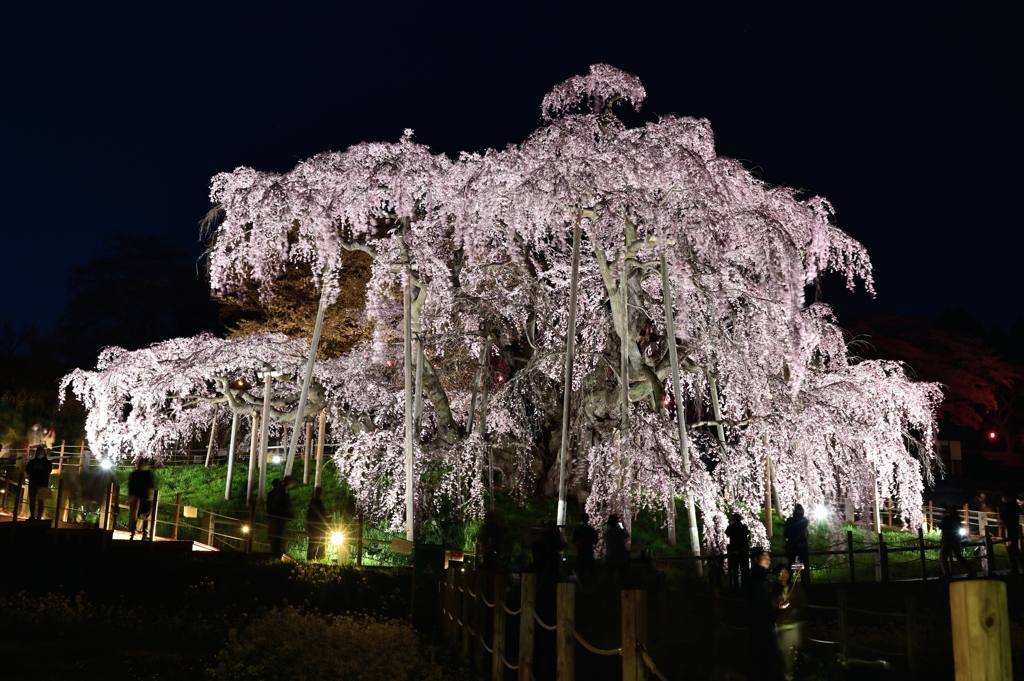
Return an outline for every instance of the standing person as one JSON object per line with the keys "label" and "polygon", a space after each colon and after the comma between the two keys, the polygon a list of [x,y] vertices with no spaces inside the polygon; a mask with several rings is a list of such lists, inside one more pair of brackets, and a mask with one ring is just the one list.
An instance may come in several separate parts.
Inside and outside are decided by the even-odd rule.
{"label": "standing person", "polygon": [[780,662],[778,652],[776,626],[777,609],[773,601],[772,592],[769,582],[769,571],[771,564],[771,555],[766,549],[758,547],[752,551],[752,564],[749,578],[745,586],[746,593],[749,643],[748,650],[749,679],[764,681],[776,681],[779,677]]}
{"label": "standing person", "polygon": [[729,583],[730,587],[739,587],[741,576],[744,584],[749,577],[750,563],[749,531],[743,522],[740,514],[734,513],[731,517],[731,521],[726,530],[726,534],[729,540],[727,548]]}
{"label": "standing person", "polygon": [[789,564],[793,565],[798,563],[804,565],[806,569],[801,571],[802,580],[805,585],[810,582],[808,531],[809,521],[805,516],[804,507],[798,503],[794,507],[792,516],[786,519],[784,529],[785,545]]}
{"label": "standing person", "polygon": [[607,551],[607,563],[609,580],[614,581],[617,574],[620,582],[624,581],[628,578],[630,555],[627,543],[629,532],[625,530],[617,514],[611,514],[608,519],[604,535]]}
{"label": "standing person", "polygon": [[[773,605],[777,611],[777,644],[782,661],[784,674],[787,681],[793,681],[795,663],[802,640],[802,630],[805,602],[802,586],[796,583],[796,577],[792,575],[791,566],[783,564],[777,570],[777,579],[773,587]],[[798,572],[804,568],[799,567]]]}
{"label": "standing person", "polygon": [[322,499],[323,491],[322,487],[316,487],[306,514],[306,526],[308,535],[307,560],[319,560],[324,558],[326,538],[329,531],[329,524],[326,510]]}
{"label": "standing person", "polygon": [[287,488],[288,479],[275,478],[272,482],[272,488],[267,496],[266,503],[268,534],[268,542],[270,546],[270,553],[275,557],[279,558],[286,552],[286,530],[287,524],[292,518],[291,504]]}
{"label": "standing person", "polygon": [[147,521],[152,507],[152,494],[154,487],[154,478],[147,459],[141,458],[136,462],[136,470],[130,474],[128,482],[129,504],[129,518],[130,540],[133,540],[141,520],[142,526],[142,539],[146,539],[148,531],[148,525]]}
{"label": "standing person", "polygon": [[957,509],[952,504],[946,508],[945,515],[938,527],[941,533],[940,554],[940,564],[944,578],[952,579],[953,574],[950,562],[950,556],[954,557],[958,562],[965,567],[972,578],[977,576],[972,566],[963,556],[961,550],[961,544],[962,538],[966,533],[961,523]]}
{"label": "standing person", "polygon": [[52,462],[46,457],[46,447],[38,446],[35,450],[34,458],[25,465],[25,472],[29,480],[29,519],[41,520],[43,516],[44,504],[45,499],[39,499],[39,490],[45,490],[44,497],[48,494],[49,486],[49,478],[53,467]]}
{"label": "standing person", "polygon": [[589,514],[581,513],[581,524],[574,529],[572,536],[572,542],[576,551],[576,566],[577,575],[581,580],[585,574],[592,577],[596,571],[596,564],[594,554],[594,550],[599,540],[597,532],[593,526],[589,524]]}
{"label": "standing person", "polygon": [[1018,566],[1022,563],[1019,547],[1020,525],[1020,505],[1011,493],[1004,490],[999,508],[1000,516],[1005,528],[1005,542],[1011,567],[1011,574],[1016,575],[1018,571]]}

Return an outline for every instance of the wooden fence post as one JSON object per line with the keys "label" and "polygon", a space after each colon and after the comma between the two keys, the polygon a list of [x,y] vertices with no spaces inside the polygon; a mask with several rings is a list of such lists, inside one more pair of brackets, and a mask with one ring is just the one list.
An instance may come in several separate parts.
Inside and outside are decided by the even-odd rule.
{"label": "wooden fence post", "polygon": [[647,609],[646,592],[641,590],[622,590],[621,595],[621,612],[622,620],[621,643],[621,654],[623,674],[623,681],[643,681],[647,679],[647,671],[641,655],[637,651],[638,644],[646,645],[647,639]]}
{"label": "wooden fence post", "polygon": [[303,481],[303,486],[309,486],[310,472],[311,450],[310,443],[312,435],[312,423],[308,421],[305,425],[304,434],[303,457],[304,464]]}
{"label": "wooden fence post", "polygon": [[968,504],[963,504],[963,513],[964,525],[966,529],[968,537],[970,536],[970,513]]}
{"label": "wooden fence post", "polygon": [[450,566],[444,572],[444,643],[451,645],[455,642],[455,637],[453,633],[455,626],[453,619],[452,607],[455,599],[453,593],[455,590],[455,567]]}
{"label": "wooden fence post", "polygon": [[64,480],[59,478],[53,523],[53,546],[56,547],[58,543],[58,539],[60,519],[60,509],[63,502],[64,492]]}
{"label": "wooden fence post", "polygon": [[505,675],[505,666],[503,661],[505,649],[506,623],[505,601],[506,595],[506,577],[502,574],[495,574],[494,579],[494,592],[493,596],[494,610],[493,616],[491,681],[504,681]]}
{"label": "wooden fence post", "polygon": [[[200,542],[213,547],[214,518],[213,513],[204,510],[201,520],[200,537]],[[248,536],[252,536],[254,530],[250,521]]]}
{"label": "wooden fence post", "polygon": [[893,525],[893,516],[892,512],[893,510],[893,506],[891,497],[886,499],[887,511],[887,525],[891,528]]}
{"label": "wooden fence post", "polygon": [[471,611],[470,602],[470,591],[468,577],[463,566],[460,571],[462,586],[459,611],[461,614],[461,650],[463,661],[467,663],[470,661],[470,647],[471,643],[470,626],[470,615]]}
{"label": "wooden fence post", "polygon": [[847,595],[845,591],[837,591],[837,605],[840,653],[842,663],[846,663],[847,655]]}
{"label": "wooden fence post", "polygon": [[856,566],[854,549],[853,530],[847,530],[847,547],[850,578],[850,582],[854,583],[856,579]]}
{"label": "wooden fence post", "polygon": [[363,534],[364,528],[362,511],[358,511],[358,520],[357,529],[358,533],[357,542],[357,568],[361,569],[363,560]]}
{"label": "wooden fence post", "polygon": [[536,595],[536,574],[530,573],[522,573],[521,578],[520,634],[519,640],[518,681],[533,681],[534,636]]}
{"label": "wooden fence post", "polygon": [[23,473],[19,470],[17,473],[15,500],[12,515],[12,523],[18,522],[18,517],[22,503],[23,491]]}
{"label": "wooden fence post", "polygon": [[100,529],[107,530],[109,523],[109,519],[111,496],[111,487],[109,483],[104,491],[104,498],[99,511],[97,527]]}
{"label": "wooden fence post", "polygon": [[991,534],[987,527],[982,526],[982,532],[981,536],[982,546],[982,564],[983,570],[986,576],[991,577],[995,572],[995,560],[994,549]]}
{"label": "wooden fence post", "polygon": [[924,535],[923,528],[919,526],[918,531],[919,555],[921,566],[922,578],[923,582],[928,580],[927,569],[927,563],[925,549]]}
{"label": "wooden fence post", "polygon": [[181,511],[181,493],[177,493],[175,501],[175,513],[173,529],[173,540],[178,541],[179,522]]}
{"label": "wooden fence post", "polygon": [[916,680],[918,676],[919,666],[917,654],[916,608],[916,601],[913,595],[908,593],[905,597],[906,625],[907,629],[908,665],[911,679]]}
{"label": "wooden fence post", "polygon": [[934,516],[933,501],[929,500],[928,505],[928,527],[930,532],[934,532]]}
{"label": "wooden fence post", "polygon": [[1013,677],[1006,583],[996,580],[956,580],[949,585],[955,675],[956,681],[1011,681]]}
{"label": "wooden fence post", "polygon": [[557,583],[556,647],[556,681],[575,681],[575,638],[570,628],[575,628],[575,583],[569,582]]}
{"label": "wooden fence post", "polygon": [[62,440],[60,450],[58,462],[57,473],[59,475],[62,473],[64,456],[65,452],[65,440]]}
{"label": "wooden fence post", "polygon": [[888,548],[886,543],[885,543],[883,534],[879,532],[878,539],[878,550],[881,579],[880,581],[885,582],[889,582],[889,571]]}
{"label": "wooden fence post", "polygon": [[486,605],[484,601],[484,591],[485,583],[481,579],[480,561],[476,561],[473,571],[473,582],[475,586],[475,593],[473,599],[473,626],[476,633],[473,643],[473,664],[474,672],[478,677],[482,677],[485,671],[484,660],[485,625]]}
{"label": "wooden fence post", "polygon": [[157,522],[159,503],[159,490],[153,490],[153,498],[151,511],[149,539],[151,542],[155,541],[157,528]]}

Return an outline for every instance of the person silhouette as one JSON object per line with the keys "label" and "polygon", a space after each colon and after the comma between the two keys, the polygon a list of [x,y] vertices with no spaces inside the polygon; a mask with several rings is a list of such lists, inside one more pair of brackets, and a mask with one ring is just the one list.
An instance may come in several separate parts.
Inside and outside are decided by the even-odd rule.
{"label": "person silhouette", "polygon": [[35,456],[25,465],[25,472],[29,480],[28,492],[29,496],[29,519],[41,520],[43,518],[44,504],[45,499],[39,499],[40,491],[44,491],[44,497],[49,493],[49,478],[53,468],[53,463],[46,457],[46,449],[43,445],[35,448]]}
{"label": "person silhouette", "polygon": [[750,563],[749,530],[743,522],[740,514],[734,513],[731,517],[731,521],[726,530],[726,534],[729,540],[727,547],[728,570],[730,587],[739,587],[741,576],[744,584],[749,577]]}
{"label": "person silhouette", "polygon": [[801,578],[804,585],[809,584],[810,576],[808,531],[809,523],[802,505],[798,503],[794,505],[792,516],[786,519],[784,529],[785,544],[787,556],[790,565],[802,564],[804,568],[801,572]]}

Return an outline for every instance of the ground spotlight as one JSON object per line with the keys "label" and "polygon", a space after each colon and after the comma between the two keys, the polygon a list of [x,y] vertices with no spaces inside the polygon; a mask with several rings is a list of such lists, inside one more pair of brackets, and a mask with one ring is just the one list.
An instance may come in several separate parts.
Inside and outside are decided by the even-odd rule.
{"label": "ground spotlight", "polygon": [[241,528],[242,533],[244,534],[248,534],[250,530],[249,526],[244,524]]}
{"label": "ground spotlight", "polygon": [[968,534],[968,532],[966,528],[961,528],[959,531],[960,535],[966,537]]}
{"label": "ground spotlight", "polygon": [[337,546],[342,544],[343,540],[343,536],[341,532],[334,532],[331,537],[331,543]]}
{"label": "ground spotlight", "polygon": [[823,521],[828,519],[829,515],[829,509],[823,505],[819,505],[814,508],[813,515],[816,521]]}
{"label": "ground spotlight", "polygon": [[100,462],[101,469],[105,470],[109,470],[113,468],[113,462],[109,459],[105,459]]}
{"label": "ground spotlight", "polygon": [[281,456],[279,455],[274,455],[272,458],[272,463],[276,465],[280,464],[282,460]]}

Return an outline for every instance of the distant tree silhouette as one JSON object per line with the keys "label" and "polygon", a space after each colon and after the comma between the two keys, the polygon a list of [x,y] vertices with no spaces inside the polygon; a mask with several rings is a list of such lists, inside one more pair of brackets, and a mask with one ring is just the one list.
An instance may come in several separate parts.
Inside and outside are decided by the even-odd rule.
{"label": "distant tree silhouette", "polygon": [[211,300],[205,274],[200,273],[186,253],[161,236],[150,234],[137,235],[113,234],[104,239],[104,252],[83,264],[75,265],[68,280],[69,301],[65,312],[58,319],[55,330],[60,353],[68,364],[79,366],[92,366],[101,347],[114,345],[130,349],[138,349],[167,338],[190,335],[217,328],[216,304]]}

